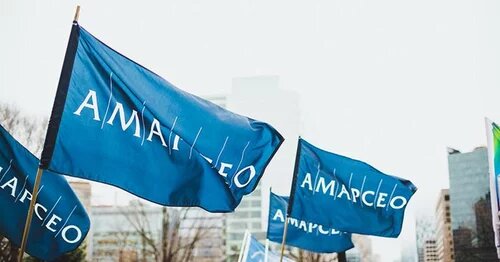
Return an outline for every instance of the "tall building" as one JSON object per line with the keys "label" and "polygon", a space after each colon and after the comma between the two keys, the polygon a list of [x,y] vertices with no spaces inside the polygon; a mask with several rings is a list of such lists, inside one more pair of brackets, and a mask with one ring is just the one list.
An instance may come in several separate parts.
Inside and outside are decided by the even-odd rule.
{"label": "tall building", "polygon": [[94,248],[93,261],[157,261],[164,255],[176,253],[185,256],[185,260],[205,262],[220,261],[224,260],[224,214],[213,214],[197,208],[165,208],[155,205],[144,204],[138,201],[133,201],[127,206],[97,206],[93,208],[93,234]]}
{"label": "tall building", "polygon": [[417,218],[416,223],[416,236],[417,252],[418,262],[424,262],[425,260],[424,254],[425,242],[426,241],[430,239],[434,239],[435,238],[434,233],[433,219],[427,216],[421,216]]}
{"label": "tall building", "polygon": [[245,197],[234,213],[228,214],[226,224],[226,253],[229,261],[236,261],[245,231],[247,228],[259,241],[264,242],[267,229],[267,221],[269,202],[269,190],[272,185],[273,192],[284,195],[288,195],[290,190],[300,121],[298,94],[279,88],[279,77],[273,76],[260,76],[258,77],[233,78],[232,91],[228,97],[227,104],[228,109],[236,113],[269,123],[285,137],[285,141],[266,169],[265,173],[255,191]]}
{"label": "tall building", "polygon": [[161,240],[162,226],[162,212],[160,207],[156,206],[139,206],[135,203],[128,206],[94,206],[92,210],[93,221],[92,225],[93,229],[93,261],[105,262],[110,261],[134,261],[141,260],[152,261],[155,259],[154,254],[154,250]]}
{"label": "tall building", "polygon": [[483,147],[479,147],[471,152],[463,153],[456,150],[449,151],[448,160],[450,187],[449,191],[450,195],[451,219],[453,235],[454,255],[455,261],[498,261],[494,244],[489,243],[488,238],[493,235],[491,220],[491,214],[487,220],[485,213],[488,208],[483,207],[488,205],[485,202],[485,198],[489,193],[489,185],[487,149]]}
{"label": "tall building", "polygon": [[352,236],[352,240],[354,244],[354,248],[346,252],[346,256],[349,256],[353,251],[353,253],[358,255],[361,262],[362,261],[373,261],[376,257],[373,253],[372,241],[369,236],[354,234]]}
{"label": "tall building", "polygon": [[[71,187],[84,207],[87,213],[91,216],[91,198],[92,196],[91,185],[88,181],[72,178],[68,181]],[[92,260],[93,249],[92,232],[92,226],[83,244],[85,248],[86,258],[88,261]]]}
{"label": "tall building", "polygon": [[424,261],[427,262],[435,262],[440,261],[438,258],[437,254],[437,250],[436,241],[432,239],[429,239],[424,242]]}
{"label": "tall building", "polygon": [[435,235],[436,239],[436,250],[438,259],[442,262],[454,262],[453,237],[451,227],[450,199],[449,190],[447,189],[441,189],[435,211],[435,215],[436,231]]}
{"label": "tall building", "polygon": [[208,262],[223,261],[225,258],[225,224],[226,220],[225,218],[226,214],[222,213],[210,213],[199,208],[188,208],[185,213],[179,212],[182,215],[181,220],[179,234],[192,238],[193,237],[197,237],[202,239],[202,241],[198,241],[194,247],[193,254],[193,260],[199,262]]}
{"label": "tall building", "polygon": [[346,260],[350,262],[361,262],[361,255],[358,249],[353,249],[346,252]]}

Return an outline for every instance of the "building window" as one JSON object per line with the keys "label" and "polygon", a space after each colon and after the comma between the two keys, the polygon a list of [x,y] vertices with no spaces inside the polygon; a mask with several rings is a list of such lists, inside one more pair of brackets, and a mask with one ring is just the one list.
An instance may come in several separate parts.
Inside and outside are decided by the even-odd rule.
{"label": "building window", "polygon": [[259,211],[253,211],[249,214],[251,214],[251,217],[260,217],[261,216],[261,212]]}

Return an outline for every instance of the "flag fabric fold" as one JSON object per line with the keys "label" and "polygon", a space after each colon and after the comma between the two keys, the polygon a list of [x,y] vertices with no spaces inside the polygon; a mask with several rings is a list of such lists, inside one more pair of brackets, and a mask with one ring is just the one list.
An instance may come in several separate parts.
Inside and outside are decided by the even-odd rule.
{"label": "flag fabric fold", "polygon": [[[264,245],[257,240],[252,234],[247,231],[244,237],[245,241],[243,242],[242,251],[241,262],[280,262],[280,255],[269,249],[269,245]],[[283,257],[283,261],[288,262],[293,262],[295,261],[286,257]]]}
{"label": "flag fabric fold", "polygon": [[234,210],[244,196],[255,189],[269,162],[283,141],[282,136],[269,124],[233,113],[205,100],[177,88],[154,73],[112,49],[93,36],[79,25],[74,23],[49,126],[47,138],[42,155],[42,167],[64,174],[113,185],[145,199],[165,206],[197,206],[211,212],[229,212]]}
{"label": "flag fabric fold", "polygon": [[292,246],[313,252],[322,253],[326,253],[343,252],[354,247],[351,238],[351,234],[343,232],[316,224],[291,217],[286,218],[286,215],[289,197],[280,196],[270,192],[270,201],[268,223],[267,238],[271,241],[279,243],[283,241],[284,226],[285,218],[288,223],[286,238],[286,244]]}
{"label": "flag fabric fold", "polygon": [[[90,220],[84,208],[64,177],[58,174],[46,170],[42,177],[29,234],[27,240],[27,253],[34,257],[45,260],[51,260],[75,249],[82,243],[90,228]],[[17,246],[21,243],[23,232],[35,181],[39,160],[11,136],[4,128],[0,126],[0,235],[4,236]]]}
{"label": "flag fabric fold", "polygon": [[319,149],[303,139],[299,139],[299,144],[292,188],[289,212],[291,217],[319,224],[345,232],[388,237],[396,237],[400,234],[404,216],[404,212],[408,202],[417,189],[410,181],[385,174],[364,162],[356,160]]}
{"label": "flag fabric fold", "polygon": [[500,174],[500,127],[495,123],[488,119],[486,119],[486,131],[487,135],[488,155],[489,164],[490,182],[490,195],[492,214],[492,221],[493,229],[495,237],[495,242],[497,253],[498,258],[500,258],[500,221],[499,217],[500,213],[500,202],[498,188],[499,190]]}

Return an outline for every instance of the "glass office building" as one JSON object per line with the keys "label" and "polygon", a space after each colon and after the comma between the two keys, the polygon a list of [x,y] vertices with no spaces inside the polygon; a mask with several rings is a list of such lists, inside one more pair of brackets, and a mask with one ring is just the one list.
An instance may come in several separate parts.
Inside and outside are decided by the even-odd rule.
{"label": "glass office building", "polygon": [[471,152],[463,153],[456,150],[450,151],[448,157],[450,187],[451,215],[454,248],[455,252],[455,261],[498,261],[495,246],[493,239],[493,232],[491,218],[491,213],[489,195],[489,187],[488,166],[487,149],[483,147],[479,147]]}

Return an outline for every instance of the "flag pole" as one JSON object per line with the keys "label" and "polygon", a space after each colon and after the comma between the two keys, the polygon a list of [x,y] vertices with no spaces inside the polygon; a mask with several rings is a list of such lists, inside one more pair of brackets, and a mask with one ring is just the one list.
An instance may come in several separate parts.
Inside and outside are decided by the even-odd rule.
{"label": "flag pole", "polygon": [[247,229],[244,234],[243,240],[242,243],[240,250],[240,253],[238,258],[238,262],[242,262],[243,258],[243,255],[246,250],[246,245],[249,232]]}
{"label": "flag pole", "polygon": [[338,262],[347,262],[346,256],[346,252],[345,251],[343,252],[338,252],[337,254],[337,258]]}
{"label": "flag pole", "polygon": [[266,238],[265,245],[265,255],[264,262],[268,262],[269,245],[269,239]]}
{"label": "flag pole", "polygon": [[77,22],[78,22],[79,18],[80,9],[80,5],[77,5],[74,17],[74,21]]}
{"label": "flag pole", "polygon": [[[42,176],[44,169],[41,163],[37,170],[35,181],[29,207],[25,224],[20,248],[18,258],[18,262],[22,262],[23,257],[26,249],[27,241],[29,233],[35,205],[37,199]],[[74,22],[78,22],[80,10],[80,6],[77,5],[74,17]],[[46,139],[47,141],[47,136]]]}
{"label": "flag pole", "polygon": [[34,207],[35,204],[37,199],[39,187],[43,173],[43,169],[40,167],[38,167],[37,173],[33,190],[29,208],[26,221],[23,232],[22,240],[20,249],[18,257],[18,262],[21,262],[23,258],[29,231],[32,219]]}
{"label": "flag pole", "polygon": [[285,217],[285,223],[283,233],[283,237],[281,247],[280,258],[280,262],[284,261],[283,260],[284,253],[286,240],[287,235],[288,221],[288,213]]}
{"label": "flag pole", "polygon": [[283,260],[285,246],[287,233],[288,223],[288,219],[291,213],[294,199],[295,187],[300,159],[301,138],[299,135],[298,140],[296,154],[295,163],[292,182],[290,195],[287,208],[287,212],[285,218],[285,223],[284,227],[283,238],[281,247],[280,262],[284,261]]}

